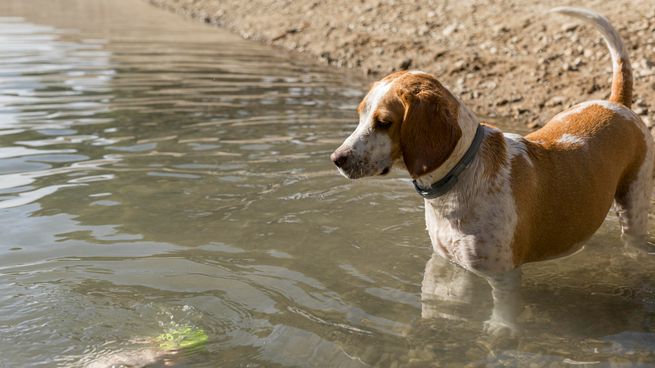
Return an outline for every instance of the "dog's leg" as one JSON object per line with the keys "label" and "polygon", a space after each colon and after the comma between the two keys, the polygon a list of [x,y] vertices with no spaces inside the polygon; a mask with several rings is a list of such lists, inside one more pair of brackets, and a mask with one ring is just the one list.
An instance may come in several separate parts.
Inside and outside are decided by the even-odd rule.
{"label": "dog's leg", "polygon": [[521,275],[520,267],[516,269],[502,274],[494,275],[484,276],[487,280],[492,288],[493,303],[493,308],[491,316],[485,323],[484,327],[486,332],[495,336],[508,337],[515,337],[519,332],[516,320],[520,311],[521,303],[520,297]]}
{"label": "dog's leg", "polygon": [[635,251],[655,252],[655,247],[648,245],[648,213],[650,205],[653,181],[652,175],[653,167],[653,163],[652,152],[646,152],[647,157],[642,165],[636,178],[630,185],[626,193],[617,194],[615,201],[616,208],[622,232],[622,239],[628,248],[626,250],[630,256],[636,256]]}

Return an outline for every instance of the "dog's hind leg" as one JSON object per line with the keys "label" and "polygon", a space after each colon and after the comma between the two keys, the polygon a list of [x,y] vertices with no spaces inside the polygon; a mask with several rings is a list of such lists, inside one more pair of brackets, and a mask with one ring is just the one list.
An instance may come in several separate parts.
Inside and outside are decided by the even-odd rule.
{"label": "dog's hind leg", "polygon": [[634,180],[629,185],[626,193],[617,193],[615,200],[616,211],[620,222],[622,234],[622,239],[629,248],[628,253],[635,249],[650,252],[655,252],[655,247],[648,245],[648,213],[650,205],[653,181],[653,157],[652,144],[648,144],[643,162]]}

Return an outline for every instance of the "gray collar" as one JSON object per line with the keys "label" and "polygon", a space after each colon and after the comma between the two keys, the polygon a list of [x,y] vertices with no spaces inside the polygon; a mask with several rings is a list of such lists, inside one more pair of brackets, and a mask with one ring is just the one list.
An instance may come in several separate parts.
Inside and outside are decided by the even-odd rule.
{"label": "gray collar", "polygon": [[484,136],[484,130],[482,125],[478,125],[472,143],[459,162],[441,179],[436,182],[426,189],[421,188],[415,180],[412,181],[418,194],[427,199],[431,199],[436,198],[445,194],[457,183],[458,177],[470,164],[479,150]]}

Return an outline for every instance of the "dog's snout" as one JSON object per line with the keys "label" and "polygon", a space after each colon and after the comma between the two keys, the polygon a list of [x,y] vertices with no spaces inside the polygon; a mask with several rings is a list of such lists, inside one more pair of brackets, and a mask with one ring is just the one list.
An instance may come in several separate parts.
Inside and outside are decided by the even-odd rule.
{"label": "dog's snout", "polygon": [[338,151],[340,150],[333,152],[331,156],[331,159],[337,167],[342,168],[347,162],[350,155],[350,151]]}

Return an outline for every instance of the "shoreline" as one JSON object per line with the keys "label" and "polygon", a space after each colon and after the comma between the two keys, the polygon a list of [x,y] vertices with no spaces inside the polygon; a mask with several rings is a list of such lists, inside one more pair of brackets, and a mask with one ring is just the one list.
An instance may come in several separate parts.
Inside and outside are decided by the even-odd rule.
{"label": "shoreline", "polygon": [[[565,108],[586,100],[607,98],[610,92],[611,64],[608,51],[598,32],[580,21],[559,15],[547,13],[547,9],[564,4],[559,0],[545,6],[538,0],[517,1],[465,0],[455,3],[441,1],[439,5],[412,4],[389,0],[366,0],[356,3],[338,0],[325,3],[312,0],[255,0],[245,3],[234,0],[146,0],[151,4],[210,25],[225,28],[245,38],[304,55],[318,63],[354,70],[365,81],[373,81],[395,70],[419,69],[433,74],[481,117],[507,119],[535,130]],[[655,8],[645,0],[605,2],[597,0],[584,0],[580,6],[589,7],[608,17],[626,43],[633,67],[635,99],[632,108],[651,128],[655,121]],[[634,9],[648,9],[643,15]]]}

